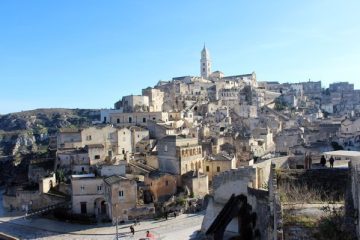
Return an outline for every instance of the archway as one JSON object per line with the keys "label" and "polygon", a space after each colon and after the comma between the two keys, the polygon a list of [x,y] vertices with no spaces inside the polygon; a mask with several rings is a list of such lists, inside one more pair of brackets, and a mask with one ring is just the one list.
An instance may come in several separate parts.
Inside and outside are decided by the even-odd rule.
{"label": "archway", "polygon": [[101,218],[107,217],[108,216],[107,205],[105,199],[101,197],[102,198],[99,198],[95,199],[94,204],[94,212],[96,216],[96,217]]}

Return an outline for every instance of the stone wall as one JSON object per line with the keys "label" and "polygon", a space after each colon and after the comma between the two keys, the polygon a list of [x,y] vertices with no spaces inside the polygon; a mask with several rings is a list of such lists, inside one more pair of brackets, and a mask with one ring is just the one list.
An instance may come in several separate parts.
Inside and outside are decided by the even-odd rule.
{"label": "stone wall", "polygon": [[55,173],[53,173],[48,177],[44,178],[39,181],[39,190],[41,193],[45,193],[49,192],[49,190],[57,185],[56,178],[56,177]]}
{"label": "stone wall", "polygon": [[[320,195],[322,201],[335,201],[344,200],[345,193],[346,193],[349,170],[347,169],[333,168],[335,169],[312,169],[308,170],[302,169],[288,169],[276,170],[277,174],[277,182],[280,192],[285,191],[284,194],[287,194],[286,191],[289,187],[292,189],[297,188],[302,189],[308,192],[310,197],[317,194]],[[308,201],[312,201],[312,199],[308,199]]]}

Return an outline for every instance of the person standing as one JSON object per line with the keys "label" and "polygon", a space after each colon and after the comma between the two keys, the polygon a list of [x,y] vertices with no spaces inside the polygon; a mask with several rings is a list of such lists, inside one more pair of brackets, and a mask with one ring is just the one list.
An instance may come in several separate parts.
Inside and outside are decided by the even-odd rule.
{"label": "person standing", "polygon": [[130,229],[130,230],[133,236],[135,234],[135,230],[133,226],[131,224]]}
{"label": "person standing", "polygon": [[305,169],[309,169],[309,159],[307,154],[305,153],[304,163],[304,167]]}
{"label": "person standing", "polygon": [[330,166],[330,168],[333,168],[334,160],[333,156],[331,156],[329,160]]}
{"label": "person standing", "polygon": [[320,161],[321,166],[325,167],[326,163],[326,159],[324,155],[322,155]]}
{"label": "person standing", "polygon": [[155,236],[151,233],[149,232],[151,231],[146,231],[146,237],[150,239],[150,240],[154,240],[155,238]]}

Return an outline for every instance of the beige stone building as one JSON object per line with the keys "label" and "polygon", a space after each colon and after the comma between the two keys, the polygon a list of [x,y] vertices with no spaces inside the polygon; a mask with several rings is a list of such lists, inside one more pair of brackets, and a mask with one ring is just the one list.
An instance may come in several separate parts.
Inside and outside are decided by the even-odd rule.
{"label": "beige stone building", "polygon": [[168,113],[166,112],[135,112],[131,113],[110,113],[109,116],[109,122],[113,124],[115,124],[119,126],[132,126],[134,125],[147,126],[147,122],[148,120],[152,120],[156,122],[164,122],[168,121]]}
{"label": "beige stone building", "polygon": [[122,110],[124,112],[148,112],[149,110],[149,98],[148,96],[136,95],[128,95],[121,98],[123,99],[115,103],[115,108],[118,109]]}
{"label": "beige stone building", "polygon": [[203,163],[202,148],[199,144],[197,138],[186,138],[179,136],[166,136],[158,141],[157,149],[158,151],[159,171],[165,172],[177,175],[181,175],[193,170],[199,170],[203,168]]}
{"label": "beige stone building", "polygon": [[154,88],[149,88],[151,87],[142,90],[142,95],[144,96],[148,96],[149,100],[149,111],[152,112],[160,112],[162,111],[162,107],[164,100],[164,92],[161,91],[161,90]]}
{"label": "beige stone building", "polygon": [[143,149],[146,148],[142,146],[146,145],[144,146],[150,145],[150,141],[149,130],[147,129],[135,126],[133,126],[129,128],[131,132],[131,142],[132,152],[135,153],[143,152],[145,150],[149,150],[147,149]]}
{"label": "beige stone building", "polygon": [[85,174],[83,175],[73,175],[71,180],[72,188],[72,209],[73,213],[80,214],[91,215],[95,215],[102,218],[107,218],[109,212],[108,207],[105,201],[104,192],[104,182],[102,178],[98,178],[93,174]]}
{"label": "beige stone building", "polygon": [[149,173],[145,178],[144,184],[148,186],[152,196],[154,202],[163,201],[167,200],[171,196],[176,194],[177,188],[177,177],[173,175],[161,172],[156,170]]}
{"label": "beige stone building", "polygon": [[218,174],[225,171],[232,169],[236,169],[236,159],[234,155],[230,155],[226,153],[222,152],[221,153],[208,155],[205,159],[204,164],[204,173],[209,176],[208,177],[210,185],[211,185],[213,177]]}
{"label": "beige stone building", "polygon": [[184,174],[182,176],[182,186],[187,188],[190,192],[190,194],[197,198],[201,198],[208,194],[209,193],[209,189],[208,184],[209,183],[208,176],[199,171],[191,171]]}
{"label": "beige stone building", "polygon": [[76,172],[89,172],[89,166],[101,164],[108,162],[116,162],[125,159],[133,152],[132,137],[138,137],[132,135],[131,131],[127,128],[118,128],[111,126],[107,126],[103,127],[92,127],[74,130],[61,129],[58,135],[58,143],[57,160],[56,167],[69,168]]}
{"label": "beige stone building", "polygon": [[108,216],[113,222],[120,221],[125,220],[123,221],[129,220],[129,215],[132,209],[136,208],[137,202],[137,185],[136,181],[128,179],[129,178],[114,175],[104,179],[105,185],[105,198],[109,209]]}
{"label": "beige stone building", "polygon": [[71,172],[76,173],[84,172],[88,172],[90,171],[89,166],[90,168],[90,160],[89,155],[87,149],[83,148],[78,148],[80,149],[62,149],[57,151],[56,168],[59,169],[63,169],[66,171],[70,170]]}

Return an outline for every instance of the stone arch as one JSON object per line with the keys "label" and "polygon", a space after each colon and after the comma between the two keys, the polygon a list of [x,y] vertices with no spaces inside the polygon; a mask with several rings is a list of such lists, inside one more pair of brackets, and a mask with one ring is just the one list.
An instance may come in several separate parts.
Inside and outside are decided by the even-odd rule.
{"label": "stone arch", "polygon": [[99,218],[104,218],[108,217],[108,207],[104,198],[103,197],[99,197],[94,200],[94,208],[95,216]]}

